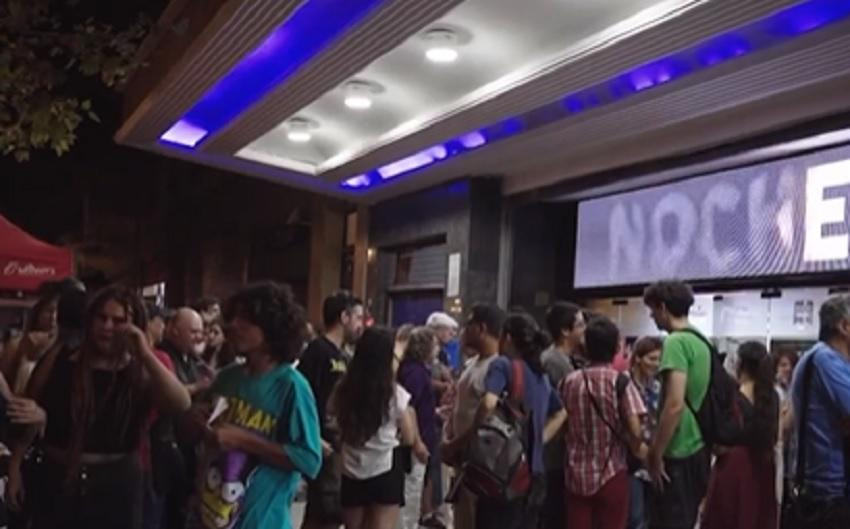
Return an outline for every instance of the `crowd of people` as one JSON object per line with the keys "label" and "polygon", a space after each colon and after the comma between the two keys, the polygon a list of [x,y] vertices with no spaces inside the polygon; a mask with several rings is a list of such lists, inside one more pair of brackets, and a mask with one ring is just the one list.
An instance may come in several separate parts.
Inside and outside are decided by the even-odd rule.
{"label": "crowd of people", "polygon": [[270,282],[245,286],[222,304],[211,297],[171,311],[141,300],[136,292],[116,285],[93,293],[73,279],[47,286],[19,335],[4,340],[0,366],[0,400],[4,417],[0,431],[8,464],[5,498],[10,528],[285,529],[292,527],[290,508],[305,486],[304,529],[415,529],[419,527],[469,529],[694,529],[850,528],[850,296],[835,296],[820,307],[820,341],[799,358],[792,353],[771,354],[762,342],[741,343],[727,367],[712,341],[689,321],[694,295],[687,284],[671,280],[648,286],[643,299],[660,332],[629,344],[613,321],[570,302],[555,302],[545,314],[545,332],[527,312],[476,303],[461,323],[442,311],[395,329],[369,324],[363,302],[344,290],[324,300],[319,334],[314,332],[288,286]]}

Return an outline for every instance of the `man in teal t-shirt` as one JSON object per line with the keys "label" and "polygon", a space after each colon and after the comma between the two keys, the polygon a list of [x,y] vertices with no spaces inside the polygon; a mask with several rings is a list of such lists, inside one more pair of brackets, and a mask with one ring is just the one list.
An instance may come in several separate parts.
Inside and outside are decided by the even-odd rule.
{"label": "man in teal t-shirt", "polygon": [[229,337],[238,353],[245,355],[246,363],[229,367],[219,374],[211,389],[214,405],[207,433],[207,443],[197,487],[195,526],[207,529],[291,529],[290,508],[302,474],[312,479],[317,475],[322,461],[319,427],[315,401],[307,380],[290,364],[300,350],[300,334],[304,324],[303,311],[295,304],[288,286],[266,283],[243,289],[229,303]]}
{"label": "man in teal t-shirt", "polygon": [[699,409],[707,393],[710,377],[711,351],[701,336],[694,334],[688,315],[695,298],[689,285],[677,281],[662,281],[647,287],[643,300],[650,309],[652,317],[658,328],[671,334],[664,342],[660,371],[662,379],[662,395],[658,424],[648,458],[648,469],[658,489],[653,498],[652,518],[649,525],[653,529],[692,529],[696,523],[699,507],[707,489],[710,466],[709,458],[696,417],[690,408]]}

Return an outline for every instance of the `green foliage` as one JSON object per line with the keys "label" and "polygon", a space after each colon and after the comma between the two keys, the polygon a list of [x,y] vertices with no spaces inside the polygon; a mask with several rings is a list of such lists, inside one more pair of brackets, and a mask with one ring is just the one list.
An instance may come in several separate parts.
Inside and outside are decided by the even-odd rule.
{"label": "green foliage", "polygon": [[[112,89],[119,90],[138,65],[136,52],[150,25],[142,18],[127,28],[118,29],[90,18],[80,23],[70,23],[53,13],[50,8],[55,10],[57,2],[49,0],[3,0],[0,4],[0,154],[26,162],[33,150],[50,149],[60,156],[70,150],[76,139],[77,128],[86,120],[100,122],[91,100],[74,90],[81,84],[74,79],[91,78]],[[63,0],[60,7],[66,9],[75,7],[77,0]]]}

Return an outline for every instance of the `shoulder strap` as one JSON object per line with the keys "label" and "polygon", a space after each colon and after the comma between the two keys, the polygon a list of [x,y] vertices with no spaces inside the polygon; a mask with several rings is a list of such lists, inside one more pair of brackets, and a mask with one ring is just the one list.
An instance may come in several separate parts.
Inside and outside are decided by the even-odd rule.
{"label": "shoulder strap", "polygon": [[688,327],[687,328],[679,329],[672,332],[675,333],[686,333],[695,336],[701,340],[708,348],[711,354],[717,354],[715,347],[702,333],[695,329]]}
{"label": "shoulder strap", "polygon": [[509,393],[509,398],[515,405],[520,406],[524,403],[524,368],[522,360],[515,359],[511,361],[512,368],[511,387]]}
{"label": "shoulder strap", "polygon": [[616,380],[616,393],[619,406],[625,394],[627,388],[631,381],[631,378],[625,373],[619,373]]}
{"label": "shoulder strap", "polygon": [[806,365],[803,372],[801,408],[799,420],[798,433],[798,443],[797,466],[795,477],[795,484],[798,489],[803,489],[805,477],[806,453],[806,438],[808,406],[811,389],[811,381],[815,367],[815,362],[817,353],[813,352]]}
{"label": "shoulder strap", "polygon": [[[709,392],[714,381],[713,378],[713,362],[719,360],[717,351],[714,346],[702,333],[695,329],[688,327],[687,328],[679,329],[673,332],[676,333],[686,333],[694,336],[701,340],[707,347],[709,351],[709,376],[708,385],[706,389],[706,395]],[[686,389],[685,402],[689,410],[691,411],[695,418],[698,416],[698,412],[687,397],[687,391]]]}
{"label": "shoulder strap", "polygon": [[[590,387],[589,380],[587,376],[586,369],[581,370],[583,376],[588,397],[596,414],[611,431],[618,440],[628,445],[626,439],[621,435],[620,431],[611,424],[605,417],[602,409],[596,398],[593,394]],[[620,398],[619,389],[620,379],[618,375],[617,384],[617,400],[618,400],[616,408],[618,415],[620,414]],[[623,391],[625,391],[625,386],[623,386]]]}

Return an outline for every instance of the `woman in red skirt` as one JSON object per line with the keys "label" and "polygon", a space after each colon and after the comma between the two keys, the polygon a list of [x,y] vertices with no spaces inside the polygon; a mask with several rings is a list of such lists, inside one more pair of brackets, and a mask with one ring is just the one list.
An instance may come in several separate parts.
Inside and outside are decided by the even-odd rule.
{"label": "woman in red skirt", "polygon": [[705,529],[776,529],[778,504],[776,496],[774,447],[777,441],[779,410],[778,396],[774,388],[774,365],[764,345],[757,342],[748,342],[741,345],[738,352],[739,359],[738,376],[741,392],[746,398],[743,414],[749,427],[746,445],[723,449],[718,455],[708,492],[701,527]]}

